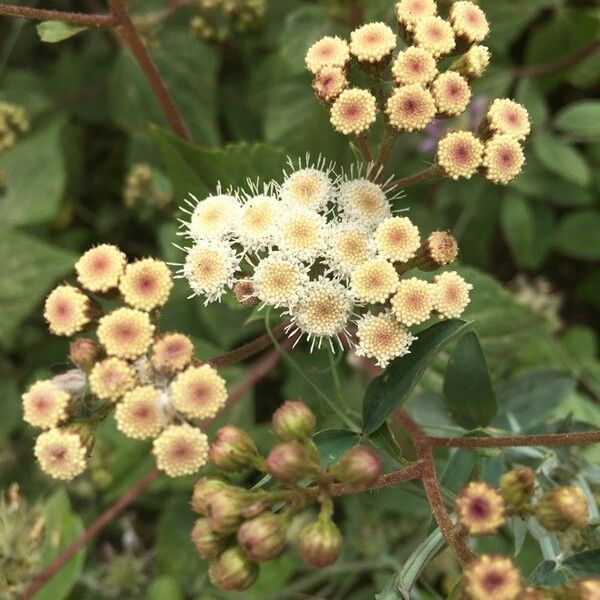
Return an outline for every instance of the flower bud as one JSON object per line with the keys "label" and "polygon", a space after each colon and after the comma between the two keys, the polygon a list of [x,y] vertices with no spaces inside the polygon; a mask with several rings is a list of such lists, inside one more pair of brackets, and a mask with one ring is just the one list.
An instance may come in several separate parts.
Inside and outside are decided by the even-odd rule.
{"label": "flower bud", "polygon": [[237,591],[241,591],[247,589],[254,583],[258,576],[259,570],[258,564],[249,560],[243,551],[238,547],[234,547],[227,550],[216,560],[209,565],[209,576],[212,583],[216,586],[226,590]]}
{"label": "flower bud", "polygon": [[271,508],[271,504],[264,500],[259,500],[248,505],[243,509],[242,514],[243,519],[251,519],[259,515],[267,510]]}
{"label": "flower bud", "polygon": [[207,497],[205,503],[205,512],[212,530],[218,533],[225,534],[235,532],[242,520],[242,512],[246,505],[245,491],[239,488],[233,487],[226,487],[212,492]]}
{"label": "flower bud", "polygon": [[530,587],[524,588],[523,594],[520,600],[552,600],[553,596],[545,590],[538,588]]}
{"label": "flower bud", "polygon": [[267,471],[277,480],[288,483],[293,483],[307,476],[316,474],[318,470],[318,465],[311,460],[307,451],[298,441],[291,441],[282,443],[273,447],[266,460]]}
{"label": "flower bud", "polygon": [[541,525],[550,531],[563,531],[569,528],[581,528],[585,526],[588,520],[588,504],[585,496],[580,488],[571,486],[564,486],[546,493],[535,507],[535,515]]}
{"label": "flower bud", "polygon": [[226,548],[226,544],[224,538],[211,529],[208,520],[204,518],[200,518],[195,523],[191,533],[191,538],[197,550],[201,557],[207,560],[215,558]]}
{"label": "flower bud", "polygon": [[221,428],[216,434],[210,446],[208,455],[210,463],[222,470],[227,471],[238,471],[252,465],[254,460],[258,455],[258,451],[254,442],[248,434],[242,429],[233,425],[228,425]]}
{"label": "flower bud", "polygon": [[534,489],[535,478],[533,470],[529,468],[520,468],[505,473],[500,479],[500,491],[506,502],[515,506],[521,506],[527,502],[532,496]]}
{"label": "flower bud", "polygon": [[208,496],[214,491],[228,487],[228,484],[221,480],[207,477],[201,477],[194,485],[191,502],[192,508],[197,514],[205,514],[206,510],[206,501]]}
{"label": "flower bud", "polygon": [[336,525],[329,519],[321,519],[304,527],[300,534],[298,542],[298,551],[301,558],[309,565],[316,568],[321,568],[333,564],[338,558],[341,552],[342,541],[342,537],[340,532]]}
{"label": "flower bud", "polygon": [[89,373],[98,359],[100,354],[100,348],[98,344],[92,340],[85,338],[79,338],[71,342],[69,356],[70,361],[76,366],[87,373]]}
{"label": "flower bud", "polygon": [[254,285],[251,279],[243,279],[235,282],[233,289],[234,294],[236,299],[241,305],[249,307],[258,305],[260,301],[255,295]]}
{"label": "flower bud", "polygon": [[422,271],[432,271],[449,264],[456,260],[458,253],[458,245],[456,240],[450,233],[443,231],[433,231],[417,251],[415,257],[412,262]]}
{"label": "flower bud", "polygon": [[336,479],[342,482],[354,485],[369,485],[375,482],[381,474],[382,468],[382,461],[379,455],[371,449],[363,446],[356,446],[347,450],[332,471]]}
{"label": "flower bud", "polygon": [[310,409],[305,403],[297,401],[285,401],[274,413],[272,419],[272,426],[275,434],[282,440],[286,441],[297,440],[301,441],[312,437],[316,424],[316,420],[314,415]]}
{"label": "flower bud", "polygon": [[250,559],[258,562],[270,560],[278,556],[284,548],[286,540],[285,535],[286,528],[283,517],[270,512],[264,513],[245,522],[239,528],[237,534],[238,543]]}
{"label": "flower bud", "polygon": [[566,596],[564,597],[570,600],[598,600],[600,597],[600,578],[587,578],[583,579],[577,579],[570,582],[566,589]]}

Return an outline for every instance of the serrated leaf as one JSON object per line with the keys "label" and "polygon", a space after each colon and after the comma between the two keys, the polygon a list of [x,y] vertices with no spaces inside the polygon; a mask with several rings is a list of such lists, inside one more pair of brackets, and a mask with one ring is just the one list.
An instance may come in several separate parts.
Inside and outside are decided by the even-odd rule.
{"label": "serrated leaf", "polygon": [[412,344],[410,354],[394,360],[387,368],[382,375],[373,380],[367,389],[363,403],[363,429],[366,434],[370,434],[380,427],[393,412],[406,401],[408,397],[421,378],[424,372],[431,362],[448,343],[462,334],[469,328],[470,324],[460,320],[447,320],[436,324],[420,333],[418,339]]}
{"label": "serrated leaf", "polygon": [[58,21],[46,21],[39,23],[36,27],[36,29],[41,41],[49,43],[56,43],[67,39],[87,29],[86,27],[76,26],[66,23]]}

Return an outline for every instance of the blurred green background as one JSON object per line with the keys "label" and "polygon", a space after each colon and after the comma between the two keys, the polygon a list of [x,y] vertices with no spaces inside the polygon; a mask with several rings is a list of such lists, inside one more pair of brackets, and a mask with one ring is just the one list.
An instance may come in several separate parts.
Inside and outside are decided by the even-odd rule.
{"label": "blurred green background", "polygon": [[[32,458],[33,431],[21,421],[20,394],[31,381],[66,370],[67,341],[47,334],[40,309],[45,295],[59,280],[70,279],[76,255],[98,242],[118,243],[131,257],[151,255],[177,261],[180,253],[172,247],[178,207],[185,192],[204,193],[220,179],[225,183],[275,176],[285,156],[323,155],[345,166],[354,158],[345,138],[331,131],[326,110],[314,99],[303,60],[307,46],[330,32],[347,35],[357,2],[280,0],[249,3],[248,12],[231,16],[203,9],[200,2],[181,7],[158,0],[131,1],[131,10],[198,146],[184,148],[170,133],[149,87],[129,53],[109,31],[83,31],[54,43],[55,31],[18,19],[0,18],[0,100],[24,107],[31,128],[0,154],[0,472],[0,490],[17,481],[28,504],[22,527],[31,528],[30,516],[44,511],[47,531],[60,531],[58,545],[65,544],[151,466],[147,445],[122,438],[111,421],[104,424],[91,460],[91,470],[64,489],[41,474]],[[462,125],[466,127],[494,97],[512,96],[528,108],[533,124],[524,172],[507,187],[495,187],[481,177],[465,182],[439,181],[409,188],[403,203],[422,230],[448,229],[459,239],[461,269],[476,288],[466,317],[474,320],[502,404],[495,426],[528,432],[599,424],[600,368],[596,325],[600,315],[600,111],[600,10],[595,2],[579,0],[481,0],[492,26],[487,44],[494,54],[488,74],[473,85],[474,105]],[[193,518],[187,503],[193,478],[171,481],[161,478],[125,516],[112,523],[99,540],[57,577],[41,598],[219,598],[228,596],[207,586],[205,564],[197,557],[188,539]],[[344,499],[338,512],[346,538],[343,561],[319,574],[302,570],[292,552],[264,569],[259,582],[244,598],[296,598],[301,591],[325,598],[372,599],[428,530],[428,507],[415,488]],[[201,356],[220,354],[262,331],[260,321],[243,327],[248,311],[228,302],[207,308],[186,298],[185,286],[178,284],[163,317],[163,330],[178,329],[193,336]],[[485,472],[493,479],[507,463],[533,464],[551,480],[585,472],[592,490],[600,483],[597,449],[519,455],[457,452],[441,459],[442,481],[450,498],[471,474]],[[322,414],[321,426],[334,425],[296,372],[280,365],[221,421],[238,422],[255,431],[265,448],[274,441],[268,431],[268,417],[283,398],[303,398]],[[411,401],[411,409],[433,432],[461,431],[449,421],[438,393],[445,356],[441,357]],[[400,136],[389,164],[398,177],[414,173],[431,163],[437,126],[422,134]],[[450,557],[441,553],[419,579],[418,598],[443,598],[458,571]],[[333,387],[327,354],[309,357],[301,348],[296,358],[325,390]],[[348,402],[358,410],[366,381],[343,359],[338,365]],[[363,6],[367,20],[394,21],[392,0],[372,0]],[[517,556],[526,574],[543,559],[539,549],[527,534]],[[51,8],[92,12],[105,10],[102,2],[57,0]],[[57,552],[56,540],[47,534],[41,549],[43,561]],[[233,386],[247,367],[242,365],[224,372]],[[510,552],[512,541],[499,539],[495,550]],[[580,59],[566,66],[560,60],[580,51]],[[251,145],[243,149],[224,146],[244,142]]]}

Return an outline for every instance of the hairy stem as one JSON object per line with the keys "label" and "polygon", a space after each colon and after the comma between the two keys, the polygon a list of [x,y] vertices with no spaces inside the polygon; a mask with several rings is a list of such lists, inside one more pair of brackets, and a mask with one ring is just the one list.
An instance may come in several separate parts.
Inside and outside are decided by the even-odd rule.
{"label": "hairy stem", "polygon": [[458,448],[481,448],[485,447],[490,448],[513,447],[586,445],[600,442],[600,431],[587,431],[583,432],[573,432],[550,434],[528,435],[493,437],[463,437],[453,438],[431,437],[428,438],[431,447]]}
{"label": "hairy stem", "polygon": [[433,165],[419,172],[409,176],[392,181],[389,185],[397,188],[404,188],[442,175],[441,171],[437,165]]}
{"label": "hairy stem", "polygon": [[373,159],[371,153],[365,134],[361,134],[357,136],[357,141],[358,147],[363,157],[364,162],[367,164],[371,163]]}
{"label": "hairy stem", "polygon": [[101,28],[114,28],[119,24],[119,20],[114,14],[89,14],[42,9],[6,4],[0,4],[0,15],[17,17],[21,17],[33,20],[48,21],[58,21],[67,23],[78,26]]}
{"label": "hairy stem", "polygon": [[374,166],[371,172],[373,180],[376,181],[381,178],[387,161],[397,136],[396,132],[389,126],[384,137],[380,144],[378,151],[378,155]]}

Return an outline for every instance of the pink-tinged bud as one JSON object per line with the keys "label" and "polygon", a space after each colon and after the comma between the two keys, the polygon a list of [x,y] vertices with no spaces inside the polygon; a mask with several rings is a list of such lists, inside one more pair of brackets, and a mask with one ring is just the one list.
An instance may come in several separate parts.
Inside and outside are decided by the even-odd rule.
{"label": "pink-tinged bud", "polygon": [[202,558],[208,560],[216,558],[220,553],[224,551],[227,546],[226,542],[223,537],[213,531],[210,527],[208,520],[204,518],[200,518],[195,523],[191,533],[191,538],[198,552]]}
{"label": "pink-tinged bud", "polygon": [[91,371],[95,363],[97,362],[100,355],[100,348],[98,344],[92,340],[85,338],[79,338],[71,342],[70,346],[69,359],[74,365],[87,373]]}
{"label": "pink-tinged bud", "polygon": [[535,476],[533,470],[529,468],[520,468],[505,473],[500,479],[500,491],[506,502],[515,506],[521,506],[530,500],[533,494],[535,481]]}
{"label": "pink-tinged bud", "polygon": [[381,473],[383,464],[379,455],[371,449],[363,446],[355,446],[344,453],[341,459],[332,470],[333,475],[339,481],[353,485],[369,485],[375,482],[379,477]]}
{"label": "pink-tinged bud", "polygon": [[246,590],[256,581],[259,571],[259,567],[257,563],[250,561],[243,551],[238,547],[234,547],[227,550],[216,560],[209,565],[209,575],[210,579],[214,585],[224,590],[239,591]]}
{"label": "pink-tinged bud", "polygon": [[242,429],[231,425],[227,425],[218,430],[210,446],[208,455],[210,463],[220,469],[233,472],[241,470],[252,465],[258,456],[258,452],[255,444],[251,437]]}
{"label": "pink-tinged bud", "polygon": [[207,497],[205,503],[205,513],[208,519],[211,529],[217,533],[226,534],[235,532],[242,520],[242,512],[247,504],[245,490],[233,487],[228,487],[211,492]]}
{"label": "pink-tinged bud", "polygon": [[319,520],[304,527],[300,534],[298,544],[298,552],[303,561],[309,565],[316,568],[320,568],[328,566],[332,564],[338,559],[341,552],[342,541],[342,537],[340,532],[336,525],[329,519],[319,519]]}
{"label": "pink-tinged bud", "polygon": [[214,491],[228,487],[228,484],[221,480],[207,477],[201,477],[194,485],[191,503],[192,508],[196,513],[204,515],[206,511],[206,501],[208,496]]}
{"label": "pink-tinged bud", "polygon": [[534,513],[541,525],[550,531],[564,531],[570,528],[582,528],[588,523],[588,501],[580,488],[571,486],[566,486],[555,489],[545,494],[535,507]]}
{"label": "pink-tinged bud", "polygon": [[233,289],[234,294],[237,301],[244,306],[250,307],[258,305],[261,301],[256,297],[254,285],[251,279],[242,279],[244,280],[239,280],[234,284]]}
{"label": "pink-tinged bud", "polygon": [[284,548],[286,542],[285,533],[286,529],[284,519],[280,516],[269,512],[260,515],[243,523],[239,528],[237,534],[238,543],[250,559],[258,562],[271,560],[278,556]]}
{"label": "pink-tinged bud", "polygon": [[271,508],[271,504],[264,500],[260,500],[248,505],[243,509],[242,513],[243,519],[251,519],[259,515],[267,510]]}
{"label": "pink-tinged bud", "polygon": [[566,589],[566,594],[565,598],[569,600],[596,600],[600,599],[600,578],[587,578],[583,579],[577,579],[570,582]]}
{"label": "pink-tinged bud", "polygon": [[305,403],[297,401],[287,401],[275,411],[272,418],[272,426],[275,434],[283,441],[290,441],[295,440],[302,441],[312,437],[316,424],[316,420],[314,415],[310,409]]}
{"label": "pink-tinged bud", "polygon": [[318,465],[310,458],[306,449],[298,441],[291,441],[282,443],[273,447],[266,460],[267,471],[276,479],[282,482],[293,483],[305,477],[315,475],[318,471]]}

